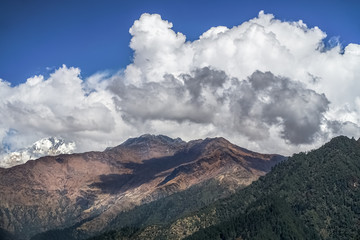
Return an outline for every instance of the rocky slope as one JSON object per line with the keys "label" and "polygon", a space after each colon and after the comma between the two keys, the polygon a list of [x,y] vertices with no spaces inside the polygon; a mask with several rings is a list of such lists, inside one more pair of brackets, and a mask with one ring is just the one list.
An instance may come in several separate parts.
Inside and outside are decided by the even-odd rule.
{"label": "rocky slope", "polygon": [[170,195],[177,192],[183,191],[208,180],[213,180],[232,190],[248,185],[252,182],[268,172],[275,164],[284,159],[282,156],[255,153],[234,145],[222,138],[217,138],[185,142],[180,139],[174,139],[164,136],[144,135],[138,138],[130,139],[116,147],[107,149],[103,152],[93,152],[46,157],[7,169],[0,169],[0,227],[20,239],[27,239],[39,233],[54,229],[64,228],[76,225],[76,231],[84,236],[91,236],[105,229],[116,216],[135,207]]}

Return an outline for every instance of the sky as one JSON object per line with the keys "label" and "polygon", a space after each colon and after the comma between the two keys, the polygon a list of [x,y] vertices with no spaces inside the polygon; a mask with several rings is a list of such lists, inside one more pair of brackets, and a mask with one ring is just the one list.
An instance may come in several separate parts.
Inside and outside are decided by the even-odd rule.
{"label": "sky", "polygon": [[77,145],[76,151],[102,150],[120,143],[125,139],[146,133],[163,134],[188,140],[216,136],[226,137],[233,142],[256,151],[286,154],[312,149],[322,144],[334,136],[342,134],[352,137],[360,138],[360,97],[358,93],[360,72],[360,20],[358,15],[360,4],[355,1],[114,1],[48,1],[2,0],[0,6],[0,154],[8,154],[20,148],[26,147],[43,137],[59,137]]}
{"label": "sky", "polygon": [[74,1],[66,0],[62,1],[44,0],[1,0],[0,5],[0,70],[1,78],[15,85],[25,82],[27,78],[40,74],[48,74],[63,64],[80,68],[84,77],[88,76],[102,70],[116,70],[127,67],[132,58],[132,52],[129,46],[131,37],[128,31],[135,20],[139,18],[142,13],[157,13],[174,24],[174,30],[184,33],[188,40],[194,40],[211,27],[221,25],[232,27],[256,16],[260,10],[274,14],[279,20],[296,21],[301,19],[311,27],[317,26],[327,33],[329,37],[338,37],[343,44],[360,41],[360,23],[358,15],[360,5],[359,1],[290,1],[207,1],[196,1],[192,0],[178,1],[165,0],[149,1],[78,0]]}

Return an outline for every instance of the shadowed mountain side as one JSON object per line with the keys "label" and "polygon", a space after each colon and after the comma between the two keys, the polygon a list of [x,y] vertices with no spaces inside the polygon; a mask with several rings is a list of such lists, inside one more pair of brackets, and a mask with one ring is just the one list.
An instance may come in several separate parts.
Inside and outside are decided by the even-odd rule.
{"label": "shadowed mountain side", "polygon": [[[120,212],[108,225],[103,231],[105,232],[117,229],[135,229],[139,230],[139,228],[154,224],[161,224],[172,221],[177,218],[185,215],[191,212],[207,205],[217,200],[228,196],[233,193],[234,186],[229,188],[229,185],[234,184],[230,182],[227,184],[220,184],[216,179],[211,179],[195,185],[183,191],[178,192],[168,196],[136,207],[128,211]],[[79,224],[65,229],[53,230],[35,235],[31,240],[46,240],[50,239],[55,240],[61,240],[63,239],[72,240],[89,237],[89,235],[86,235],[78,230]]]}
{"label": "shadowed mountain side", "polygon": [[0,239],[3,240],[17,240],[12,234],[5,230],[1,228],[0,229]]}

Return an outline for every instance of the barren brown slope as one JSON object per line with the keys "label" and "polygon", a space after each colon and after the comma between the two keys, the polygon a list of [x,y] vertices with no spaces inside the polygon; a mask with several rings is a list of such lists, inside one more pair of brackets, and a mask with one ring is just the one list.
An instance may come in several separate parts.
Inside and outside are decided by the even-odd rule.
{"label": "barren brown slope", "polygon": [[20,238],[27,239],[36,234],[50,229],[63,228],[82,222],[78,229],[90,235],[102,230],[119,212],[130,209],[138,205],[159,199],[209,179],[216,179],[234,189],[240,186],[249,184],[265,173],[282,158],[277,155],[267,155],[255,153],[236,146],[222,138],[199,140],[184,142],[180,139],[173,139],[163,136],[144,135],[138,138],[130,139],[118,146],[102,152],[92,152],[80,154],[62,155],[55,157],[45,157],[22,165],[7,169],[0,169],[0,227],[14,234]]}

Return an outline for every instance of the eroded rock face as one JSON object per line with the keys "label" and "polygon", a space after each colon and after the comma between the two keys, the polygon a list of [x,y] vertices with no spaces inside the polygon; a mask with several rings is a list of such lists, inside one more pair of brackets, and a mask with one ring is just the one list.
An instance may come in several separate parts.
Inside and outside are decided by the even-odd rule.
{"label": "eroded rock face", "polygon": [[249,184],[270,170],[273,165],[285,158],[281,156],[255,153],[234,145],[222,138],[217,138],[185,142],[180,139],[172,139],[165,136],[144,135],[138,138],[129,139],[119,146],[107,149],[103,152],[93,152],[45,157],[17,166],[5,169],[0,168],[0,227],[22,239],[28,239],[35,234],[52,229],[63,228],[78,224],[78,231],[91,235],[101,231],[118,213],[186,189],[194,185],[210,179],[216,179],[220,184],[224,184],[233,189]]}

